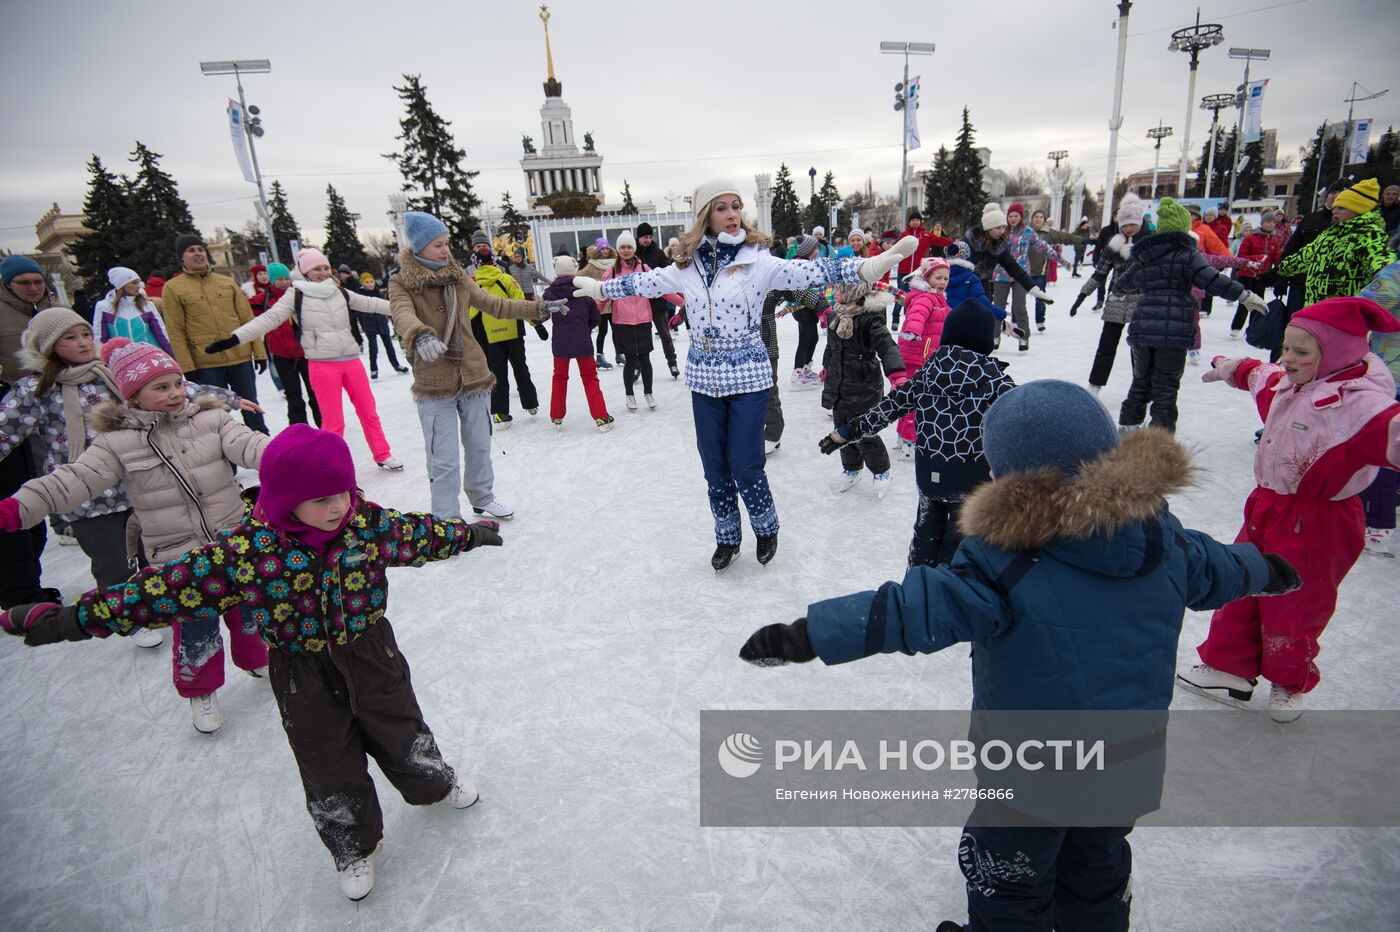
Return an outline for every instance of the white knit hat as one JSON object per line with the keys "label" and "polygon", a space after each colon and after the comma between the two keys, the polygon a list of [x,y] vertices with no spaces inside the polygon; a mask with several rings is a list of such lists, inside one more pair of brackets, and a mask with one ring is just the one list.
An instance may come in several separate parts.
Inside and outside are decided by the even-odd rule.
{"label": "white knit hat", "polygon": [[695,189],[692,199],[692,209],[697,218],[711,202],[718,197],[725,194],[731,194],[742,198],[738,185],[730,180],[722,179],[712,179],[701,182]]}
{"label": "white knit hat", "polygon": [[1135,195],[1129,193],[1124,196],[1115,214],[1115,219],[1120,227],[1126,224],[1141,224],[1145,213],[1147,205]]}
{"label": "white knit hat", "polygon": [[131,282],[140,280],[140,276],[132,269],[118,266],[109,270],[108,275],[108,279],[113,288],[119,290],[127,284]]}
{"label": "white knit hat", "polygon": [[990,202],[984,206],[981,218],[981,226],[984,231],[999,227],[1004,227],[1008,225],[1007,216],[997,202]]}
{"label": "white knit hat", "polygon": [[629,246],[635,249],[636,245],[635,237],[631,231],[624,231],[618,234],[613,245],[618,248],[625,246]]}
{"label": "white knit hat", "polygon": [[578,266],[576,261],[571,256],[564,254],[555,257],[553,263],[554,272],[556,276],[572,276],[577,274],[578,270]]}
{"label": "white knit hat", "polygon": [[824,226],[819,225],[812,227],[812,235],[817,236],[824,236],[826,232]]}

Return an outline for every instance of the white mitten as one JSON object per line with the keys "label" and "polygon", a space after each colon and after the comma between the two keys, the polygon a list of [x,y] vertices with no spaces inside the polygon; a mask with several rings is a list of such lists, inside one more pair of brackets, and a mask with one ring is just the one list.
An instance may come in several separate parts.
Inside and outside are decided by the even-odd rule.
{"label": "white mitten", "polygon": [[1268,311],[1268,305],[1263,298],[1252,292],[1246,292],[1241,298],[1239,303],[1244,305],[1250,312],[1262,315],[1267,315]]}
{"label": "white mitten", "polygon": [[571,280],[574,287],[573,297],[588,297],[600,303],[605,300],[603,292],[603,284],[601,280],[585,276],[576,276]]}
{"label": "white mitten", "polygon": [[902,238],[889,249],[879,255],[862,262],[859,272],[861,278],[866,282],[872,284],[881,280],[888,271],[896,266],[904,259],[914,255],[918,246],[918,238],[911,236],[907,236]]}
{"label": "white mitten", "polygon": [[437,360],[445,351],[446,347],[436,335],[430,332],[424,332],[418,336],[414,344],[415,352],[418,359],[425,363],[431,363]]}
{"label": "white mitten", "polygon": [[1055,303],[1044,290],[1037,286],[1029,290],[1027,293],[1030,297],[1049,305]]}

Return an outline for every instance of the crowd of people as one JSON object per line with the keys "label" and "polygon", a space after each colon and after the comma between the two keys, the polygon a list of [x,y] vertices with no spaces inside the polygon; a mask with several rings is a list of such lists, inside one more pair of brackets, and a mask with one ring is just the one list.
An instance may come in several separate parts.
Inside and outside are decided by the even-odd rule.
{"label": "crowd of people", "polygon": [[[783,440],[777,320],[793,315],[798,335],[787,392],[817,389],[832,427],[819,448],[841,456],[838,494],[857,487],[865,470],[883,498],[893,459],[879,432],[896,423],[895,459],[913,461],[918,500],[904,583],[811,606],[801,620],[755,631],[740,656],[759,665],[933,651],[973,641],[974,701],[985,708],[1165,708],[1176,685],[1246,703],[1262,675],[1271,685],[1269,712],[1276,722],[1296,721],[1320,677],[1315,657],[1341,582],[1368,545],[1382,553],[1395,523],[1400,444],[1400,270],[1395,247],[1399,190],[1367,180],[1329,188],[1325,206],[1292,224],[1267,212],[1252,229],[1219,212],[1123,197],[1108,228],[1051,231],[1043,211],[990,203],[956,236],[911,210],[904,230],[854,231],[830,243],[823,228],[775,243],[747,217],[738,184],[713,179],[694,190],[694,224],[662,249],[650,224],[554,257],[547,277],[521,251],[500,257],[482,233],[459,258],[439,217],[410,211],[395,268],[384,283],[304,247],[291,265],[253,265],[246,287],[211,269],[206,244],[190,233],[174,243],[181,272],[165,281],[116,266],[90,315],[60,306],[34,261],[15,255],[0,261],[0,564],[0,627],[34,645],[120,634],[153,648],[172,627],[172,681],[202,733],[222,726],[223,618],[235,666],[271,682],[306,790],[307,806],[351,900],[369,894],[382,823],[367,754],[411,804],[473,805],[477,790],[447,766],[419,709],[387,619],[387,570],[502,544],[498,523],[515,513],[496,492],[490,436],[512,424],[511,395],[530,416],[543,405],[525,356],[526,327],[551,344],[550,421],[563,429],[571,368],[578,368],[593,429],[614,427],[599,373],[617,365],[626,409],[656,409],[654,346],[687,389],[714,531],[713,571],[726,571],[742,549],[742,499],[760,565],[776,558],[780,519],[765,469]],[[1199,350],[1212,296],[1238,303],[1230,333],[1276,331],[1272,362],[1215,355],[1203,378],[1251,392],[1262,420],[1253,491],[1234,545],[1182,528],[1163,498],[1191,482],[1191,455],[1175,439],[1178,384]],[[364,498],[346,441],[342,394],[348,396],[375,464],[399,472],[372,390],[381,355],[408,382],[423,434],[431,514],[404,514]],[[970,826],[964,841],[998,857],[1086,858],[1075,895],[1083,920],[1126,929],[1127,826],[1072,839],[1030,828],[1006,835]],[[1005,338],[1027,353],[1053,302],[1046,288],[1061,268],[1076,278],[1090,268],[1069,316],[1093,295],[1104,326],[1084,386],[1046,379],[1017,386],[996,352]],[[1132,637],[1133,664],[1110,662],[1094,638],[1070,660],[1042,649],[1059,618],[1075,616],[1084,632],[1109,631],[1126,604],[1152,608]],[[90,559],[97,589],[70,600],[41,581],[46,517],[58,516]],[[1058,894],[1007,898],[1008,878],[964,865],[975,929],[1021,921]],[[1199,663],[1173,669],[1185,608],[1215,610]],[[1099,400],[1126,330],[1133,380],[1115,419]],[[290,426],[270,438],[256,383],[271,365]],[[258,486],[244,489],[229,465],[257,471]],[[1031,695],[1016,683],[1060,684]],[[462,491],[477,521],[463,520]]]}

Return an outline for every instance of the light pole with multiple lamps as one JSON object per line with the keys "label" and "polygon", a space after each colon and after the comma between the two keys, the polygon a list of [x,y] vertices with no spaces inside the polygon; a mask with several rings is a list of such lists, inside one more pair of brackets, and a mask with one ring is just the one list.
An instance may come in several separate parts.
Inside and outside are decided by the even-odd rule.
{"label": "light pole with multiple lamps", "polygon": [[1360,101],[1364,102],[1378,98],[1388,93],[1388,89],[1383,90],[1363,96],[1357,96],[1357,89],[1362,86],[1353,81],[1351,92],[1346,101],[1349,105],[1347,122],[1345,130],[1339,178],[1344,177],[1347,164],[1350,157],[1351,140],[1354,127],[1353,119],[1354,109],[1354,103]]}
{"label": "light pole with multiple lamps", "polygon": [[1177,189],[1177,198],[1185,197],[1188,166],[1192,115],[1195,108],[1195,86],[1200,53],[1204,50],[1224,42],[1223,27],[1218,24],[1202,24],[1198,7],[1195,24],[1173,31],[1169,50],[1185,52],[1189,55],[1189,75],[1186,116]]}
{"label": "light pole with multiple lamps", "polygon": [[260,211],[268,239],[269,252],[274,262],[280,261],[254,143],[254,139],[264,134],[257,116],[259,112],[256,107],[251,108],[246,105],[241,78],[242,74],[270,73],[270,60],[241,60],[200,62],[200,69],[205,76],[233,74],[236,78],[240,108],[243,114],[250,114],[255,118],[249,122],[245,116],[244,125],[257,187]]}
{"label": "light pole with multiple lamps", "polygon": [[[901,124],[901,143],[902,153],[901,170],[899,178],[900,224],[907,223],[907,187],[906,183],[907,171],[908,143],[907,121],[912,117],[906,112],[909,64],[908,60],[910,55],[932,55],[936,49],[933,43],[882,41],[879,46],[882,54],[899,54],[904,56],[903,79],[895,88],[896,98],[893,108],[903,116]],[[917,110],[918,104],[917,100],[914,106]]]}
{"label": "light pole with multiple lamps", "polygon": [[1236,105],[1236,96],[1232,94],[1214,94],[1203,97],[1200,105],[1202,109],[1212,111],[1212,120],[1209,137],[1210,141],[1204,188],[1204,197],[1210,199],[1211,193],[1215,155],[1217,145],[1218,123],[1219,111]]}
{"label": "light pole with multiple lamps", "polygon": [[1113,212],[1112,196],[1116,183],[1116,161],[1119,131],[1123,122],[1121,113],[1123,85],[1128,35],[1128,24],[1131,0],[1121,0],[1118,4],[1119,18],[1116,25],[1118,33],[1118,44],[1112,113],[1109,123],[1110,137],[1107,164],[1107,178],[1104,193],[1101,197],[1102,208],[1101,225],[1106,227],[1110,224]]}
{"label": "light pole with multiple lamps", "polygon": [[1151,200],[1156,200],[1158,187],[1158,174],[1160,151],[1163,139],[1173,135],[1172,127],[1163,126],[1159,120],[1159,126],[1147,130],[1147,137],[1155,141],[1154,150],[1154,161]]}
{"label": "light pole with multiple lamps", "polygon": [[1231,179],[1227,203],[1233,204],[1235,197],[1238,171],[1240,167],[1244,112],[1247,105],[1250,81],[1249,76],[1250,66],[1253,60],[1269,60],[1271,49],[1231,48],[1228,53],[1230,58],[1245,61],[1244,82],[1240,87],[1236,98],[1238,109],[1235,143],[1232,153]]}

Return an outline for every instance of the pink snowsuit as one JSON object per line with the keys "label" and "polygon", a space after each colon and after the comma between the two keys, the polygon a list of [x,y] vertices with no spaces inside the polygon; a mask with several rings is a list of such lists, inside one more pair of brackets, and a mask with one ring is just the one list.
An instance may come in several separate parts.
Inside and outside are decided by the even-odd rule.
{"label": "pink snowsuit", "polygon": [[[910,377],[939,346],[944,322],[951,309],[942,293],[920,290],[914,285],[906,296],[904,323],[898,336],[898,349],[905,363],[905,374]],[[912,412],[900,418],[897,427],[898,437],[912,443],[916,438],[915,418]],[[914,278],[911,283],[919,280]]]}
{"label": "pink snowsuit", "polygon": [[1232,380],[1235,387],[1251,392],[1265,425],[1254,463],[1257,486],[1246,501],[1244,524],[1235,541],[1253,543],[1263,552],[1279,553],[1297,569],[1304,583],[1300,589],[1282,596],[1242,598],[1213,613],[1207,640],[1197,648],[1203,663],[1249,680],[1260,675],[1292,693],[1307,693],[1321,678],[1314,660],[1319,652],[1318,640],[1334,610],[1338,588],[1363,549],[1365,520],[1358,494],[1372,482],[1380,466],[1400,466],[1400,403],[1395,402],[1395,382],[1382,360],[1369,353],[1362,360],[1326,378],[1294,387],[1280,366],[1247,359],[1238,366]]}

